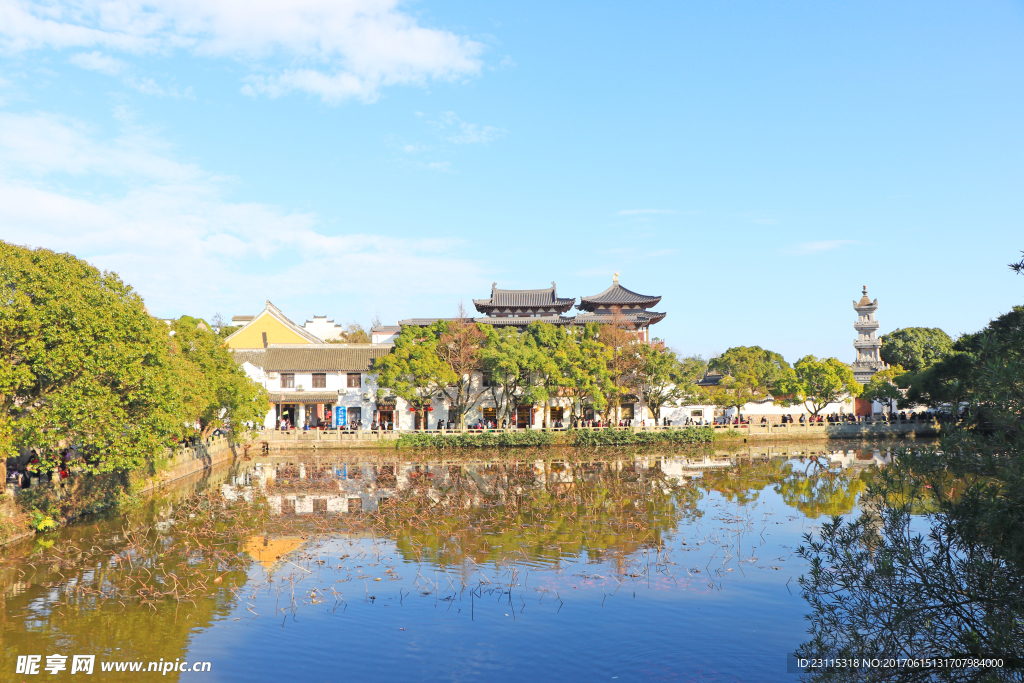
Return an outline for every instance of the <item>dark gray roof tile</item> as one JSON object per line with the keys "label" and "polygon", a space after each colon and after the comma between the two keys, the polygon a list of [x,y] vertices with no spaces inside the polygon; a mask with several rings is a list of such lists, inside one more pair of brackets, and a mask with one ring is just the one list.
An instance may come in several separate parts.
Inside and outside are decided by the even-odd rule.
{"label": "dark gray roof tile", "polygon": [[575,298],[558,298],[555,283],[552,281],[552,288],[529,290],[505,290],[496,288],[496,282],[492,286],[492,296],[488,299],[472,300],[478,311],[486,313],[494,309],[535,308],[556,309],[560,312],[567,310],[575,303]]}
{"label": "dark gray roof tile", "polygon": [[386,344],[324,344],[320,345],[271,346],[265,351],[266,357],[263,367],[266,371],[283,372],[309,371],[322,372],[368,372],[374,359],[390,354],[394,345]]}
{"label": "dark gray roof tile", "polygon": [[262,368],[264,366],[266,349],[258,349],[256,350],[232,350],[232,356],[239,365],[248,362],[254,366]]}
{"label": "dark gray roof tile", "polygon": [[592,296],[581,297],[580,304],[576,307],[581,310],[591,310],[600,305],[639,305],[645,307],[654,306],[661,300],[662,296],[652,296],[639,294],[623,287],[615,280],[612,286],[600,293]]}

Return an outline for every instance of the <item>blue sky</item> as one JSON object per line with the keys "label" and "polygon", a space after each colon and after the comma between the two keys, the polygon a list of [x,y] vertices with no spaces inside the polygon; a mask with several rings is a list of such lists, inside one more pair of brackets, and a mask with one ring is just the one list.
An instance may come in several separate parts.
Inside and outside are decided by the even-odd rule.
{"label": "blue sky", "polygon": [[268,298],[298,321],[325,314],[339,322],[454,314],[460,300],[487,297],[492,280],[507,288],[545,287],[554,279],[562,296],[597,294],[618,270],[624,287],[664,297],[659,307],[669,315],[654,331],[683,353],[714,354],[734,345],[760,344],[794,360],[807,353],[853,360],[853,301],[864,284],[879,301],[881,327],[938,326],[953,334],[972,331],[1024,299],[1024,280],[1005,267],[1024,247],[1024,5],[1018,2],[674,3],[391,2],[384,0],[192,0],[37,2],[0,0],[0,239],[74,253],[121,275],[141,292],[155,316],[254,314]]}

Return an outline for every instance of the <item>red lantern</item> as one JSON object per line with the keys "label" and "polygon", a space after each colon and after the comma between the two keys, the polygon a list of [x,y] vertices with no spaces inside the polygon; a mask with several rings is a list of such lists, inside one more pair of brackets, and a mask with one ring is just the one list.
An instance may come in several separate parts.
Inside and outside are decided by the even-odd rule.
{"label": "red lantern", "polygon": [[431,406],[428,406],[427,409],[428,412],[433,412],[434,410],[435,409]]}
{"label": "red lantern", "polygon": [[414,406],[410,406],[409,408],[409,412],[416,412],[416,408]]}

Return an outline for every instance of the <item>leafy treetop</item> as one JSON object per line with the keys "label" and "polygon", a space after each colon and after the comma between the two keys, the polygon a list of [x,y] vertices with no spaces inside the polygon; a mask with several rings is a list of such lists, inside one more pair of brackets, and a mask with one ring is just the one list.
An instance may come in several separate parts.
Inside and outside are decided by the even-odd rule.
{"label": "leafy treetop", "polygon": [[880,354],[883,361],[890,365],[900,365],[908,372],[919,372],[935,364],[952,350],[953,341],[942,329],[936,328],[909,327],[895,330],[881,337],[882,344]]}

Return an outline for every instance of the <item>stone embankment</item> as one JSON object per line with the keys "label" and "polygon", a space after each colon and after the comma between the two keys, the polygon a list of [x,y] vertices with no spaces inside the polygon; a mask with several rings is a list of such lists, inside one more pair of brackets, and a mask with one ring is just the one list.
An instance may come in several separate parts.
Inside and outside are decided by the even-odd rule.
{"label": "stone embankment", "polygon": [[226,436],[210,437],[192,446],[179,448],[170,452],[166,467],[154,476],[145,479],[140,492],[143,493],[151,491],[183,478],[213,467],[221,463],[232,460],[243,447],[232,443]]}

